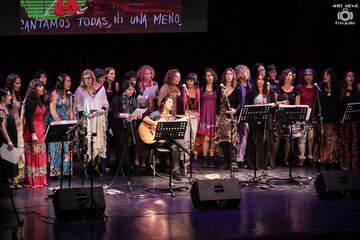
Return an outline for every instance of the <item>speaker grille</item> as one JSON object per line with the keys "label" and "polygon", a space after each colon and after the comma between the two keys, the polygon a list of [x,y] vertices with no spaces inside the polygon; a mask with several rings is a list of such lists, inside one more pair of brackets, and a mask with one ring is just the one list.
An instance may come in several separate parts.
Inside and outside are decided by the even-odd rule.
{"label": "speaker grille", "polygon": [[351,170],[347,171],[339,170],[334,170],[332,171],[326,171],[319,174],[314,183],[318,196],[323,199],[331,199],[335,197],[340,197],[342,192],[355,192],[360,190],[360,170]]}
{"label": "speaker grille", "polygon": [[190,191],[192,201],[195,208],[237,208],[239,205],[241,200],[240,195],[240,188],[238,179],[234,178],[235,179],[226,179],[204,180],[199,180],[194,183]]}
{"label": "speaker grille", "polygon": [[91,188],[89,187],[87,188],[77,188],[59,189],[57,190],[53,199],[53,204],[56,217],[61,220],[65,221],[86,219],[95,218],[103,216],[106,207],[105,202],[104,195],[102,187],[93,187],[93,198],[91,198]]}

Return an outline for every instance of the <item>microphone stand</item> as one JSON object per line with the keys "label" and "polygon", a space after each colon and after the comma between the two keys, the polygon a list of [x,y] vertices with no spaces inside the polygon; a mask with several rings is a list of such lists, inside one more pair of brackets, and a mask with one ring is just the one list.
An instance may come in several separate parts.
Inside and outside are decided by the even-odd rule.
{"label": "microphone stand", "polygon": [[319,116],[320,126],[320,134],[318,150],[318,156],[317,163],[318,173],[320,173],[321,169],[321,152],[323,137],[323,128],[322,113],[322,109],[320,99],[320,89],[317,87],[316,86],[317,101],[319,109],[318,118]]}
{"label": "microphone stand", "polygon": [[[133,188],[132,187],[131,180],[130,178],[132,165],[131,160],[131,153],[129,149],[129,147],[131,144],[132,142],[135,146],[136,145],[136,141],[134,133],[133,124],[133,122],[130,118],[129,121],[127,119],[127,124],[130,124],[130,130],[127,126],[126,141],[126,146],[125,151],[127,155],[128,168],[127,181],[128,190],[129,190],[131,194],[134,194]],[[129,97],[125,96],[126,97],[125,101],[130,115],[130,105],[129,101],[130,101]],[[129,136],[129,129],[131,132],[131,142],[128,141],[130,141]]]}
{"label": "microphone stand", "polygon": [[[79,116],[80,118],[76,124],[76,125],[71,128],[70,130],[65,134],[69,136],[71,135],[75,135],[75,133],[79,128],[81,132],[80,135],[83,135],[78,137],[81,144],[82,140],[79,138],[83,138],[86,133],[87,136],[87,131],[85,134],[82,123],[86,119],[92,114],[95,112],[90,112],[85,116],[81,117]],[[84,147],[80,144],[79,144],[79,153],[83,154],[84,155],[88,153],[86,152],[80,151],[80,149]],[[85,171],[82,174],[82,186],[84,186],[84,177],[86,169],[82,169]],[[84,167],[85,163],[82,163],[82,159],[81,161],[82,156],[79,156],[80,159],[79,159],[81,167]],[[77,109],[75,106],[76,110],[77,112]],[[86,144],[88,143],[84,143],[82,144]],[[76,106],[76,104],[74,105]],[[79,132],[77,133],[79,134]],[[86,148],[87,150],[87,147]]]}
{"label": "microphone stand", "polygon": [[232,134],[234,126],[234,117],[232,113],[231,112],[231,108],[229,100],[227,95],[226,94],[225,90],[222,86],[223,90],[222,91],[226,99],[227,104],[230,114],[231,118],[231,122],[230,139],[230,164],[229,162],[230,168],[230,178],[233,179],[234,177],[233,168],[232,170],[233,156],[233,143]]}
{"label": "microphone stand", "polygon": [[[71,183],[73,168],[72,163],[73,165],[73,154],[71,151],[70,156],[70,165],[69,180],[68,184],[69,188],[71,187]],[[73,110],[73,119],[75,115],[76,112],[77,113],[78,112],[76,102],[75,102],[76,100],[75,95],[70,94],[66,94],[72,97],[72,105],[75,107],[71,110]],[[70,142],[69,150],[72,149],[73,149],[73,140],[71,141]],[[68,139],[71,140],[69,139],[74,139],[74,137],[70,137],[69,135]],[[75,135],[75,132],[72,134]],[[74,111],[75,109],[75,112]]]}
{"label": "microphone stand", "polygon": [[[125,145],[120,162],[119,163],[118,169],[112,182],[108,187],[111,187],[113,183],[114,183],[123,162],[124,158],[126,158],[127,162],[127,173],[125,173],[125,174],[127,178],[127,182],[126,186],[120,186],[122,187],[126,187],[133,196],[135,193],[133,189],[134,185],[135,185],[136,181],[132,185],[131,179],[131,175],[132,163],[131,159],[132,155],[131,150],[131,146],[135,146],[137,142],[136,141],[135,133],[133,124],[135,120],[125,119],[126,123]],[[124,94],[125,100],[126,110],[124,106],[123,112],[124,113],[128,112],[131,116],[132,109],[129,107],[131,106],[130,102],[132,98],[132,96],[129,97]],[[145,187],[143,186],[134,186],[137,187]],[[130,124],[130,126],[127,125]]]}
{"label": "microphone stand", "polygon": [[186,108],[188,116],[188,123],[190,130],[189,146],[190,156],[190,176],[189,180],[190,184],[193,184],[194,182],[194,180],[192,176],[192,166],[194,154],[192,146],[192,135],[193,137],[192,128],[191,119],[189,103],[189,99],[190,97],[188,93],[187,89],[185,90],[186,94]]}

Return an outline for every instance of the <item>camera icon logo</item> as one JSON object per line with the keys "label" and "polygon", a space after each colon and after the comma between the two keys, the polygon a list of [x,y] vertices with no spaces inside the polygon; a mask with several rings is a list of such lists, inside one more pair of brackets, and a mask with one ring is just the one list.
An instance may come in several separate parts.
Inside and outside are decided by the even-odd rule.
{"label": "camera icon logo", "polygon": [[338,12],[337,17],[340,20],[346,22],[353,19],[353,13],[348,10],[347,8],[343,8],[341,12]]}

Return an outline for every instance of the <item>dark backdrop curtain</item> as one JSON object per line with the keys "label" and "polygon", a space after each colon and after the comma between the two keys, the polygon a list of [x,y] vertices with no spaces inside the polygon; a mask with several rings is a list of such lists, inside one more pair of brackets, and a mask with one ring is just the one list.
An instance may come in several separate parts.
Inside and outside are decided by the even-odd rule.
{"label": "dark backdrop curtain", "polygon": [[360,9],[353,9],[355,26],[336,26],[337,14],[341,9],[332,9],[332,4],[319,0],[263,1],[241,1],[237,3],[241,7],[235,7],[232,0],[208,1],[208,33],[135,34],[39,36],[1,36],[0,59],[0,78],[3,82],[8,74],[12,72],[20,74],[23,80],[23,91],[25,91],[29,81],[36,70],[42,69],[48,72],[51,81],[55,82],[58,75],[63,72],[69,73],[72,78],[72,89],[78,86],[81,72],[87,68],[91,68],[113,66],[116,70],[117,80],[121,79],[124,73],[130,70],[137,70],[140,65],[147,64],[153,66],[157,72],[155,78],[161,86],[165,72],[171,68],[179,68],[184,76],[189,72],[197,72],[201,77],[203,70],[207,67],[212,67],[220,76],[226,67],[233,67],[238,64],[247,64],[251,69],[255,62],[262,62],[266,65],[274,63],[282,70],[290,65],[300,70],[310,66],[315,68],[321,78],[325,68],[331,66],[337,70],[341,78],[346,70],[351,69],[360,70],[359,61],[360,57],[359,40]]}

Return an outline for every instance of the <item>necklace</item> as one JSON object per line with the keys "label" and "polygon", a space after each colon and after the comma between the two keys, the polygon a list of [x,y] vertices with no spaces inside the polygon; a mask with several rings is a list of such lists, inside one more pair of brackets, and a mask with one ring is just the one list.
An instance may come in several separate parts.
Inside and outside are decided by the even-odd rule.
{"label": "necklace", "polygon": [[197,99],[195,98],[188,97],[187,100],[188,98],[189,105],[189,109],[192,110],[197,110]]}

